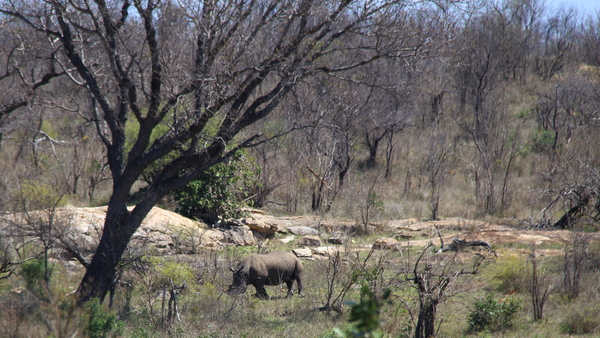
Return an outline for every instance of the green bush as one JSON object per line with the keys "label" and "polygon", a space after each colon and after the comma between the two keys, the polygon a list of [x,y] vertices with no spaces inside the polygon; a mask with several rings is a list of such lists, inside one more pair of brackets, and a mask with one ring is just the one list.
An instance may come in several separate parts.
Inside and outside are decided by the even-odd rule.
{"label": "green bush", "polygon": [[155,268],[158,273],[158,279],[161,284],[168,285],[170,279],[175,285],[179,285],[185,282],[189,282],[195,279],[193,272],[189,266],[185,264],[172,261],[166,261],[161,264],[157,264]]}
{"label": "green bush", "polygon": [[554,132],[550,130],[536,130],[533,134],[530,141],[531,146],[531,150],[536,153],[541,153],[550,150],[554,145],[556,136]]}
{"label": "green bush", "polygon": [[117,320],[116,314],[112,313],[106,313],[103,308],[98,299],[95,298],[86,303],[85,307],[87,319],[87,332],[90,338],[97,338],[116,337],[121,336],[124,328],[124,323]]}
{"label": "green bush", "polygon": [[335,327],[334,332],[340,337],[382,337],[383,335],[380,329],[381,321],[380,316],[382,307],[387,301],[391,293],[390,289],[386,289],[381,296],[378,296],[370,290],[368,286],[364,285],[361,290],[360,302],[356,303],[352,302],[348,302],[350,305],[349,321],[351,324],[343,330]]}
{"label": "green bush", "polygon": [[511,297],[507,297],[498,301],[494,300],[491,294],[488,294],[484,299],[476,300],[474,308],[471,312],[468,317],[469,332],[480,332],[486,330],[493,332],[497,331],[501,331],[506,329],[512,327],[513,315],[521,308],[520,301]]}
{"label": "green bush", "polygon": [[216,222],[220,219],[236,218],[240,216],[240,208],[252,204],[250,191],[261,184],[258,181],[260,170],[253,158],[241,150],[235,157],[228,162],[221,163],[208,169],[206,173],[190,183],[184,188],[178,191],[174,195],[177,206],[176,211],[186,217],[203,219],[209,222]]}
{"label": "green bush", "polygon": [[[42,299],[46,299],[46,293],[45,288],[46,284],[46,267],[44,259],[34,259],[24,262],[21,266],[21,273],[26,285],[26,288],[31,292],[38,297]],[[48,279],[51,275],[53,266],[51,264],[48,268]]]}

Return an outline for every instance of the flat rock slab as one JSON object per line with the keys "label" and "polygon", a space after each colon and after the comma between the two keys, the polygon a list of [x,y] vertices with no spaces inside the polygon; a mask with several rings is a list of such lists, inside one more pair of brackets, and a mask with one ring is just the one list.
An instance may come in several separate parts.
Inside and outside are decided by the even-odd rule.
{"label": "flat rock slab", "polygon": [[279,239],[279,241],[285,244],[286,244],[294,240],[295,238],[295,236],[294,235],[290,235],[283,238]]}
{"label": "flat rock slab", "polygon": [[309,249],[293,249],[292,251],[297,257],[302,258],[308,258],[312,257],[312,251]]}
{"label": "flat rock slab", "polygon": [[337,252],[342,251],[339,246],[323,246],[321,247],[314,248],[312,249],[313,253],[314,253],[318,255],[329,255],[334,254]]}
{"label": "flat rock slab", "polygon": [[448,218],[448,219],[432,221],[420,221],[416,219],[398,220],[392,220],[386,223],[387,227],[399,230],[402,229],[419,232],[420,231],[428,231],[436,227],[440,229],[450,229],[463,230],[477,228],[483,228],[488,224],[484,222],[468,220],[461,218]]}
{"label": "flat rock slab", "polygon": [[304,226],[293,226],[287,228],[288,232],[289,232],[295,235],[304,236],[318,236],[319,234],[317,230],[310,227]]}

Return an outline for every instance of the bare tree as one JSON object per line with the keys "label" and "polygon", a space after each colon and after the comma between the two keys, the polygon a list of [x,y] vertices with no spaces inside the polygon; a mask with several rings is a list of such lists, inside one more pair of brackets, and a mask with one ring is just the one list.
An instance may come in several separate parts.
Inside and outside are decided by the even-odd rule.
{"label": "bare tree", "polygon": [[577,45],[577,52],[578,58],[582,60],[585,63],[595,67],[600,66],[600,18],[596,17],[591,17],[585,21],[581,28],[580,33],[577,37],[579,43]]}
{"label": "bare tree", "polygon": [[550,78],[562,70],[569,60],[569,53],[574,46],[572,42],[575,36],[577,14],[574,9],[562,9],[557,13],[549,17],[540,30],[544,30],[540,40],[541,50],[535,60],[535,68],[536,72],[541,78],[545,80]]}
{"label": "bare tree", "polygon": [[435,262],[431,258],[430,244],[424,248],[415,262],[412,271],[407,275],[407,279],[413,282],[418,294],[419,302],[419,312],[415,328],[414,338],[421,338],[436,337],[436,332],[435,321],[436,317],[437,307],[445,299],[447,290],[451,285],[459,276],[467,274],[476,274],[482,262],[483,256],[476,256],[472,269],[466,271],[460,266],[456,256],[458,251],[453,254]]}
{"label": "bare tree", "polygon": [[[600,175],[598,171],[598,150],[594,145],[598,138],[598,119],[600,111],[600,92],[586,80],[582,79],[565,78],[556,82],[555,87],[539,95],[536,110],[539,128],[536,135],[540,135],[533,142],[535,151],[546,157],[548,166],[539,166],[539,177],[546,187],[537,193],[549,199],[543,209],[540,223],[547,223],[562,228],[571,228],[580,221],[587,222],[600,219]],[[562,212],[558,220],[552,220],[550,215],[557,212]]]}
{"label": "bare tree", "polygon": [[51,49],[44,45],[45,38],[44,34],[38,32],[33,34],[24,27],[14,24],[14,19],[3,16],[0,20],[0,29],[2,33],[0,39],[0,141],[0,149],[2,149],[2,140],[7,131],[12,130],[10,118],[13,113],[29,105],[34,105],[43,100],[42,90],[49,86],[52,80],[64,75],[64,71],[57,69],[54,55]]}
{"label": "bare tree", "polygon": [[445,184],[446,178],[452,164],[452,160],[453,155],[449,145],[446,141],[446,134],[437,127],[433,127],[428,136],[428,140],[423,141],[428,145],[428,150],[423,157],[420,165],[420,169],[427,179],[430,196],[430,218],[437,221],[438,217],[440,200]]}
{"label": "bare tree", "polygon": [[[505,195],[507,180],[503,180],[501,189],[499,183],[503,173],[505,178],[519,142],[514,142],[518,135],[510,125],[507,87],[514,81],[524,79],[531,55],[527,54],[527,43],[535,32],[538,9],[532,5],[535,1],[515,1],[503,3],[501,7],[494,4],[487,8],[484,13],[469,18],[462,30],[462,36],[454,46],[459,49],[455,60],[460,64],[456,67],[457,87],[459,104],[456,120],[463,131],[469,135],[472,145],[476,150],[476,155],[472,160],[475,185],[475,196],[481,200],[484,213],[495,213],[506,206],[498,204],[500,190]],[[500,202],[506,202],[507,198],[501,198]]]}
{"label": "bare tree", "polygon": [[[53,0],[41,3],[34,1],[2,2],[0,13],[38,33],[45,35],[56,61],[75,83],[90,92],[88,120],[93,123],[105,147],[113,184],[101,241],[78,289],[78,302],[82,303],[92,297],[104,298],[114,277],[116,268],[132,236],[153,206],[165,195],[181,188],[209,168],[229,158],[239,149],[253,146],[261,139],[261,133],[248,134],[245,129],[272,113],[291,90],[304,80],[319,73],[339,74],[382,58],[414,54],[417,47],[392,45],[393,37],[385,34],[386,26],[377,25],[378,19],[399,20],[410,3],[391,1],[366,2],[343,1],[336,3],[308,1],[297,2],[276,0],[264,2],[242,1],[104,1],[74,3],[70,1]],[[157,164],[161,165],[133,210],[126,208],[132,189],[142,174]],[[134,136],[127,135],[125,128],[134,125]],[[335,55],[355,54],[338,62]],[[174,16],[181,19],[176,25],[169,24]]]}
{"label": "bare tree", "polygon": [[573,231],[571,234],[571,239],[565,246],[565,251],[563,263],[563,292],[567,297],[569,299],[574,299],[578,297],[581,289],[581,285],[583,274],[589,267],[592,258],[588,248],[589,235],[583,232]]}
{"label": "bare tree", "polygon": [[548,280],[548,276],[540,266],[539,257],[535,250],[535,244],[531,244],[531,254],[528,256],[531,263],[531,279],[530,290],[532,298],[533,314],[533,319],[534,321],[542,319],[543,315],[543,308],[551,290],[551,286]]}

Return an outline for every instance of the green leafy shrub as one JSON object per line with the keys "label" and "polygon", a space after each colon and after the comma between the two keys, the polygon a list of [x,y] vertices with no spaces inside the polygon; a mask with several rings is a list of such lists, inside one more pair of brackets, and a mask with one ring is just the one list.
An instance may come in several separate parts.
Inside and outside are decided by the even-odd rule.
{"label": "green leafy shrub", "polygon": [[381,309],[386,302],[392,292],[388,289],[386,289],[381,296],[378,296],[370,290],[368,286],[364,285],[361,290],[360,302],[356,303],[352,302],[348,302],[351,307],[348,321],[353,324],[342,330],[336,327],[334,330],[337,335],[341,337],[382,337],[383,335],[379,328],[382,322],[380,318]]}
{"label": "green leafy shrub", "polygon": [[550,150],[554,145],[555,141],[555,137],[556,137],[554,132],[550,130],[536,130],[532,136],[530,142],[531,146],[531,150],[536,153],[541,153]]}
{"label": "green leafy shrub", "polygon": [[494,300],[491,294],[488,294],[484,299],[476,300],[474,308],[471,312],[468,317],[469,332],[480,332],[486,330],[488,330],[492,332],[499,331],[512,327],[513,315],[521,308],[520,301],[511,297],[507,297],[498,301]]}
{"label": "green leafy shrub", "polygon": [[185,264],[180,263],[171,261],[168,261],[156,267],[156,269],[159,274],[159,278],[163,284],[168,284],[168,280],[172,280],[175,285],[178,285],[184,282],[189,282],[194,280],[194,275],[190,267]]}
{"label": "green leafy shrub", "polygon": [[177,206],[176,211],[187,217],[203,219],[210,222],[215,222],[220,219],[240,217],[240,208],[252,204],[250,191],[261,183],[257,182],[261,170],[256,164],[254,159],[247,155],[246,152],[240,151],[235,157],[228,162],[221,163],[210,168],[206,173],[190,183],[184,188],[178,191],[174,195]]}
{"label": "green leafy shrub", "polygon": [[[31,292],[38,297],[42,299],[46,299],[45,284],[46,286],[46,267],[44,259],[34,259],[24,262],[21,266],[22,276],[25,282],[27,289]],[[51,276],[52,266],[48,266],[48,278]]]}
{"label": "green leafy shrub", "polygon": [[98,299],[95,298],[86,303],[85,307],[87,320],[87,332],[90,338],[97,338],[116,337],[121,336],[124,328],[124,323],[117,320],[117,317],[115,313],[106,313]]}
{"label": "green leafy shrub", "polygon": [[159,288],[164,285],[170,285],[170,280],[176,285],[180,285],[185,282],[190,285],[196,278],[191,268],[186,264],[168,259],[158,256],[147,256],[144,258],[149,265],[149,269],[147,273],[151,276],[152,286],[153,287]]}

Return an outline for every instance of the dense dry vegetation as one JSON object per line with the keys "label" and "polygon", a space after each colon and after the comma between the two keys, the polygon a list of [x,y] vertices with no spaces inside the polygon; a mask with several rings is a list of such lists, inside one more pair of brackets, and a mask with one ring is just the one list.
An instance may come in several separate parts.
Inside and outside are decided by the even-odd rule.
{"label": "dense dry vegetation", "polygon": [[[440,337],[472,336],[549,337],[571,334],[597,336],[600,331],[599,280],[600,247],[587,235],[598,230],[600,215],[600,14],[546,9],[543,0],[401,2],[253,1],[194,2],[182,1],[1,1],[0,8],[0,209],[3,219],[16,212],[32,215],[19,224],[19,238],[0,231],[0,335],[12,337],[121,336],[130,337],[335,337],[334,327],[348,330],[351,306],[343,301],[359,302],[362,286],[367,284],[383,320],[377,332],[390,337],[425,337],[433,331]],[[275,215],[316,215],[324,219],[341,219],[357,223],[354,241],[339,253],[305,261],[307,298],[264,300],[222,294],[231,278],[228,268],[249,252],[293,249],[294,245],[270,240],[256,248],[232,247],[162,257],[126,244],[154,204],[175,211],[178,206],[174,193],[198,177],[218,177],[208,170],[222,163],[232,163],[240,155],[248,167],[258,167],[255,184],[240,186],[244,193],[231,197]],[[411,247],[399,250],[355,251],[380,236],[396,236],[378,225],[397,219],[442,219],[451,217],[481,220],[520,229],[571,229],[573,238],[566,244],[505,243],[494,246],[494,254],[477,248],[435,255],[436,248]],[[70,247],[55,209],[64,206],[109,206],[105,232],[124,234],[108,238],[92,261]],[[76,260],[61,260],[56,249],[68,250]],[[506,317],[483,318],[487,308]],[[104,300],[101,305],[88,299],[97,296]],[[177,314],[169,307],[177,299]],[[32,217],[40,209],[46,217]],[[385,289],[392,292],[384,302]]]}

